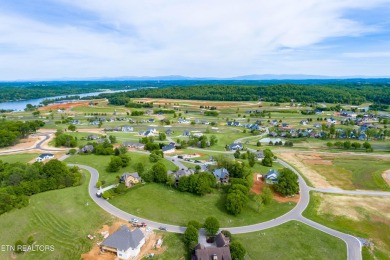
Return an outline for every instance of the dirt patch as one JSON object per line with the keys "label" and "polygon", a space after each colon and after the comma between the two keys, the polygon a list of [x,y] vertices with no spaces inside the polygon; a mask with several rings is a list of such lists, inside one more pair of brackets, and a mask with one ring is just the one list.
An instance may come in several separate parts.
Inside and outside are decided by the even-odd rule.
{"label": "dirt patch", "polygon": [[311,165],[332,165],[332,161],[330,160],[326,160],[321,157],[317,154],[308,155],[302,154],[296,154],[297,157],[300,158],[303,163]]}
{"label": "dirt patch", "polygon": [[388,170],[383,173],[382,174],[383,179],[386,181],[389,186],[390,186],[390,170]]}
{"label": "dirt patch", "polygon": [[[262,175],[258,173],[255,173],[253,177],[254,180],[253,185],[251,189],[251,191],[259,195],[260,194],[262,194],[263,188],[267,185],[263,182],[262,177]],[[298,203],[300,199],[300,195],[296,195],[292,197],[285,197],[275,192],[273,192],[273,198],[277,201],[283,203],[287,202],[291,202]]]}
{"label": "dirt patch", "polygon": [[[131,229],[133,229],[129,223],[125,221],[121,220],[116,222],[111,226],[105,225],[99,230],[94,234],[90,234],[94,236],[94,241],[95,243],[92,249],[87,253],[81,255],[82,260],[113,260],[117,259],[116,254],[109,252],[102,252],[99,245],[104,239],[103,234],[111,234],[115,232],[119,228],[123,225],[127,225]],[[146,241],[144,245],[141,249],[140,253],[136,259],[141,259],[145,256],[147,256],[152,253],[156,255],[161,254],[167,249],[163,244],[161,247],[157,248],[155,246],[158,240],[163,238],[162,236],[157,234],[152,231],[148,231],[147,232],[145,228],[141,228],[145,235],[145,239]]]}
{"label": "dirt patch", "polygon": [[141,99],[137,99],[137,100],[145,102],[153,102],[154,104],[161,105],[165,105],[165,103],[178,103],[180,107],[181,106],[184,106],[198,108],[201,106],[216,106],[217,108],[222,107],[244,107],[259,106],[259,104],[253,103],[234,102],[234,101],[229,102],[225,102],[221,101],[222,102],[210,101],[188,100],[165,99],[164,99],[142,98]]}
{"label": "dirt patch", "polygon": [[301,159],[312,160],[317,157],[313,157],[305,155],[293,153],[280,153],[278,156],[301,171],[304,176],[308,178],[313,185],[318,188],[339,188],[335,186],[333,186],[327,181],[325,177],[320,174],[316,171],[307,166]]}
{"label": "dirt patch", "polygon": [[23,139],[20,140],[19,143],[13,146],[8,147],[1,149],[0,150],[1,151],[5,151],[20,150],[34,147],[37,143],[43,139],[44,138],[39,136],[33,135],[32,135],[27,138]]}
{"label": "dirt patch", "polygon": [[81,102],[81,101],[79,102],[75,102],[60,104],[54,104],[39,108],[38,110],[43,111],[54,110],[63,109],[67,110],[71,109],[75,107],[82,106],[88,106],[90,101],[85,101]]}
{"label": "dirt patch", "polygon": [[331,195],[321,194],[321,201],[320,205],[318,209],[318,213],[326,214],[330,214],[338,216],[342,216],[357,221],[368,218],[366,212],[370,212],[370,214],[374,214],[379,221],[390,224],[390,198],[386,197],[382,197],[342,196],[337,196]]}

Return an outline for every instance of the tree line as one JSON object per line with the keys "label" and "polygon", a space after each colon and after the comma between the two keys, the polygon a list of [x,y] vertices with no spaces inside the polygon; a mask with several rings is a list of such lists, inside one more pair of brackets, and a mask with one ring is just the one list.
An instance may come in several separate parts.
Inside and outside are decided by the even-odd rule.
{"label": "tree line", "polygon": [[289,84],[274,84],[257,86],[239,85],[207,85],[149,89],[141,89],[124,93],[107,94],[101,95],[109,99],[110,103],[118,99],[127,100],[131,98],[167,98],[180,99],[203,100],[247,101],[255,101],[260,99],[271,102],[289,102],[293,100],[297,102],[316,102],[337,103],[352,104],[356,105],[361,104],[367,101],[382,104],[390,104],[390,86],[386,83],[373,83],[369,85],[349,84],[325,84],[307,85],[293,84]]}
{"label": "tree line", "polygon": [[29,196],[42,192],[74,186],[81,185],[81,175],[77,167],[68,168],[65,163],[55,159],[44,164],[40,162],[36,162],[33,164],[20,163],[20,162],[9,164],[0,160],[0,215],[15,208],[21,208],[27,206],[29,203]]}
{"label": "tree line", "polygon": [[44,126],[44,122],[39,120],[29,121],[24,122],[20,121],[11,121],[1,120],[0,125],[0,147],[4,147],[11,146],[17,143],[20,139],[25,138],[30,134],[35,133],[40,127]]}

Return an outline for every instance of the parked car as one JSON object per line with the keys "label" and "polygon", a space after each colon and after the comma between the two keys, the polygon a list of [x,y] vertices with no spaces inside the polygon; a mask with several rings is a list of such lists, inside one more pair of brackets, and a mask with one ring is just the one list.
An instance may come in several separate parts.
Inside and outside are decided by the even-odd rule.
{"label": "parked car", "polygon": [[166,231],[167,231],[167,228],[165,226],[161,226],[160,225],[159,230]]}
{"label": "parked car", "polygon": [[139,220],[135,218],[131,218],[133,219],[129,220],[129,223],[138,223],[139,221]]}

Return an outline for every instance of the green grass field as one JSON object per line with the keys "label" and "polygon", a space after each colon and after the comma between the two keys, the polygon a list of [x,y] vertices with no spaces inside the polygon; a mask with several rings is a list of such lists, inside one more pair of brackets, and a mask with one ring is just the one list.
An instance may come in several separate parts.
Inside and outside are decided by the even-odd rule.
{"label": "green grass field", "polygon": [[381,175],[386,170],[390,169],[390,161],[376,158],[367,158],[355,156],[329,157],[325,156],[321,156],[323,159],[332,161],[332,165],[311,165],[309,166],[325,177],[330,184],[333,184],[343,189],[355,189],[378,190],[385,190],[389,191],[390,189],[389,185],[384,180]]}
{"label": "green grass field", "polygon": [[187,193],[178,191],[165,185],[151,183],[153,184],[147,184],[130,189],[127,193],[116,197],[109,201],[114,205],[123,210],[138,216],[153,220],[171,224],[184,225],[190,220],[197,220],[202,223],[209,216],[214,216],[218,218],[222,227],[248,225],[270,220],[287,212],[292,209],[295,205],[294,203],[278,203],[274,201],[259,212],[255,210],[256,207],[254,202],[250,201],[248,205],[239,216],[230,215],[225,211],[223,202],[224,198],[223,193],[215,191],[214,193],[206,195],[202,197]]}
{"label": "green grass field", "polygon": [[41,154],[35,153],[20,153],[16,154],[12,154],[4,155],[0,155],[0,160],[4,162],[12,163],[19,162],[26,163],[38,157]]}
{"label": "green grass field", "polygon": [[[13,210],[0,216],[0,221],[2,228],[0,235],[0,240],[2,245],[14,245],[15,241],[21,239],[24,243],[29,236],[33,236],[37,245],[54,245],[54,251],[40,252],[30,252],[20,256],[16,259],[40,260],[45,259],[80,259],[80,255],[89,251],[94,242],[86,238],[87,234],[93,234],[105,224],[111,222],[111,217],[91,200],[87,191],[87,184],[89,180],[89,174],[86,174],[86,178],[81,186],[46,192],[31,196],[29,206],[21,209]],[[12,259],[9,252],[0,251],[0,259]]]}
{"label": "green grass field", "polygon": [[244,246],[247,252],[247,260],[268,259],[288,260],[291,259],[347,259],[347,252],[346,245],[342,240],[317,230],[298,221],[291,221],[273,228],[251,233],[233,235],[233,239],[240,241]]}
{"label": "green grass field", "polygon": [[[365,247],[363,251],[363,259],[390,259],[390,222],[389,217],[385,217],[388,212],[384,211],[384,212],[372,210],[367,210],[364,208],[357,205],[351,207],[358,212],[358,220],[354,220],[349,217],[342,216],[333,214],[332,210],[325,212],[319,212],[319,208],[321,204],[321,198],[319,193],[311,192],[311,197],[309,205],[303,213],[304,216],[328,227],[353,235],[367,239],[373,242],[374,246],[372,249]],[[322,196],[332,197],[334,200],[338,200],[339,195],[322,194]]]}
{"label": "green grass field", "polygon": [[[95,155],[92,154],[88,155],[74,155],[70,157],[65,160],[66,163],[82,164],[90,166],[98,170],[99,174],[99,179],[106,182],[106,185],[112,184],[117,182],[117,176],[119,176],[125,172],[135,172],[134,165],[139,162],[143,163],[145,170],[151,168],[153,164],[149,160],[149,155],[134,152],[130,152],[127,154],[131,157],[131,161],[129,166],[121,169],[117,172],[113,173],[105,171],[110,161],[111,156]],[[161,160],[166,166],[168,170],[173,170],[177,167],[173,163],[169,161],[164,159],[165,160]]]}

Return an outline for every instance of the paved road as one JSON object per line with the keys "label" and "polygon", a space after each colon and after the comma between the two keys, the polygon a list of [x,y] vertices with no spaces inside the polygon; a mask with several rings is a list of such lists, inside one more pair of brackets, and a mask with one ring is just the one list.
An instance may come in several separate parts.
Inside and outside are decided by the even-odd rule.
{"label": "paved road", "polygon": [[[229,228],[223,228],[235,234],[259,231],[277,226],[292,220],[297,220],[321,231],[342,239],[346,243],[347,247],[348,259],[358,260],[362,259],[361,252],[361,244],[357,238],[352,236],[329,228],[306,218],[302,216],[302,212],[305,210],[309,203],[310,197],[310,191],[314,190],[315,191],[340,194],[355,195],[384,196],[390,196],[390,192],[362,191],[349,191],[334,189],[321,189],[308,187],[304,180],[295,169],[285,162],[279,159],[278,162],[285,167],[290,169],[298,175],[299,184],[300,186],[300,200],[292,210],[284,215],[269,221],[252,225]],[[77,166],[90,172],[91,176],[88,188],[89,194],[92,199],[97,204],[103,209],[109,213],[119,218],[126,220],[133,218],[138,218],[141,222],[145,222],[152,228],[156,229],[161,226],[165,226],[169,232],[182,233],[185,231],[185,227],[170,225],[149,220],[138,217],[123,211],[117,208],[105,200],[96,196],[97,189],[95,185],[99,178],[99,174],[97,170],[88,166],[76,164],[67,164],[70,166]],[[37,149],[47,151],[60,151],[53,149],[45,149],[40,146],[49,139],[49,135],[45,134],[45,138],[38,143],[32,148],[18,150],[13,152],[31,150]],[[165,156],[165,158],[171,161],[181,169],[188,169],[179,160],[169,156]],[[64,160],[69,157],[69,155],[65,155],[59,159]],[[5,152],[0,152],[0,154],[9,153],[12,151],[7,151]],[[148,152],[136,151],[142,153],[149,154]],[[214,151],[218,152],[222,151]]]}
{"label": "paved road", "polygon": [[[277,226],[289,221],[294,220],[300,221],[310,226],[341,239],[347,244],[348,254],[348,259],[361,259],[361,245],[357,238],[329,228],[314,222],[303,217],[302,214],[309,202],[309,193],[311,189],[307,186],[302,177],[298,174],[301,193],[301,198],[296,207],[292,210],[284,215],[269,221],[257,224],[239,227],[227,228],[222,228],[228,230],[234,234],[245,233],[263,230]],[[87,170],[91,173],[91,177],[88,188],[90,197],[103,209],[109,213],[117,217],[125,220],[129,220],[132,218],[138,218],[141,222],[145,222],[152,228],[156,229],[161,226],[165,226],[169,232],[182,233],[185,231],[185,227],[183,227],[156,222],[141,218],[123,211],[117,208],[104,199],[96,197],[96,193],[98,190],[95,185],[99,178],[99,174],[97,170],[91,167],[77,164],[68,164],[71,166],[76,166]],[[291,169],[296,173],[298,173],[292,167],[283,161],[279,161],[282,165]]]}
{"label": "paved road", "polygon": [[139,219],[140,222],[145,222],[150,228],[157,229],[161,226],[165,226],[169,232],[184,233],[186,227],[180,227],[178,226],[165,224],[152,221],[135,216],[117,208],[104,199],[96,197],[96,194],[98,190],[95,185],[99,178],[99,174],[97,170],[91,167],[83,165],[75,164],[67,164],[70,166],[76,166],[80,168],[84,169],[90,172],[91,176],[89,184],[88,189],[89,194],[93,201],[98,205],[104,210],[113,215],[121,219],[128,220],[135,218]]}

